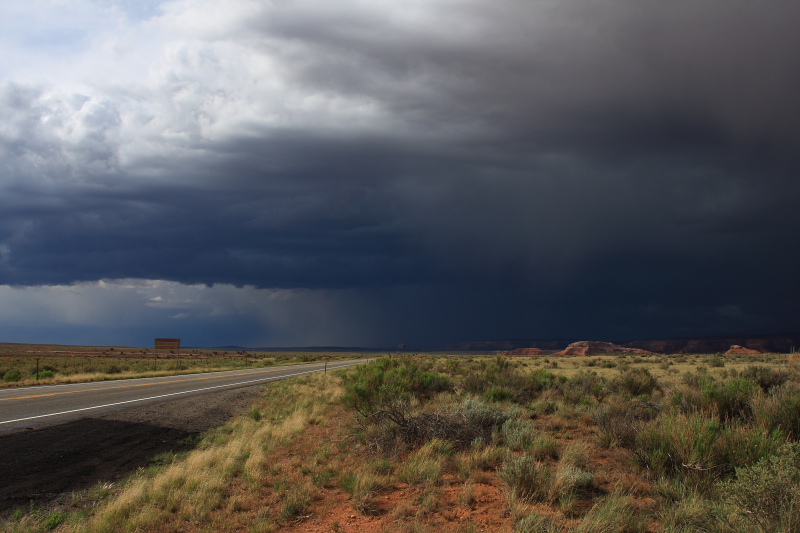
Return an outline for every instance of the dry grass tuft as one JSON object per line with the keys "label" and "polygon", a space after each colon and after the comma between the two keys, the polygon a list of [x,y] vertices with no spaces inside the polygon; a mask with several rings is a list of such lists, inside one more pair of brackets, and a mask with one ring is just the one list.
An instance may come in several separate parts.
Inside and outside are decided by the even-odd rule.
{"label": "dry grass tuft", "polygon": [[[280,480],[270,482],[270,454],[280,446],[284,446],[308,427],[311,419],[321,413],[322,405],[329,404],[325,394],[331,394],[336,386],[335,378],[315,375],[304,379],[295,406],[282,420],[272,422],[247,416],[240,417],[223,431],[211,432],[195,451],[162,467],[143,472],[129,480],[124,490],[87,521],[69,525],[65,530],[71,533],[93,533],[149,531],[164,523],[207,523],[218,509],[225,507],[232,513],[247,506],[244,497],[237,500],[226,499],[231,486],[241,482],[253,489],[271,484],[280,486]],[[273,520],[284,521],[302,514],[309,508],[316,489],[311,483],[294,483],[283,493]],[[268,530],[272,522],[260,520],[260,530]]]}

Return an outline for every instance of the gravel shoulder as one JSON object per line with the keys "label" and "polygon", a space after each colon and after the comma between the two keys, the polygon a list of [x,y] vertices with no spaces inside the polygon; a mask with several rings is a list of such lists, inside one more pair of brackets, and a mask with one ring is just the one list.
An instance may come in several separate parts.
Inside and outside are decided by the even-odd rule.
{"label": "gravel shoulder", "polygon": [[147,466],[159,454],[170,451],[178,452],[190,449],[196,437],[209,429],[222,425],[235,416],[248,410],[261,396],[266,385],[260,384],[119,410],[60,424],[43,424],[34,428],[0,435],[0,513],[18,507],[29,507],[32,501],[39,505],[52,501],[65,494],[86,489],[100,482],[115,482],[141,467]]}

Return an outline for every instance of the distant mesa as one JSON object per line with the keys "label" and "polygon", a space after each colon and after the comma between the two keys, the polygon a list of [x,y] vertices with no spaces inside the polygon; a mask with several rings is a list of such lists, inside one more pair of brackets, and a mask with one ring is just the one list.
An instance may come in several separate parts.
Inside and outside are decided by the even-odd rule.
{"label": "distant mesa", "polygon": [[653,340],[642,340],[626,343],[627,346],[639,348],[661,353],[670,353],[674,354],[683,353],[722,353],[736,345],[757,351],[756,353],[790,353],[796,351],[796,347],[800,345],[800,334],[794,333],[780,333],[767,335],[729,336],[721,336],[697,338],[684,338]]}
{"label": "distant mesa", "polygon": [[553,355],[579,355],[584,356],[616,353],[615,354],[623,353],[628,354],[643,354],[648,355],[654,353],[643,349],[626,347],[608,342],[596,341],[579,341],[571,344],[565,349]]}
{"label": "distant mesa", "polygon": [[537,348],[517,348],[519,349],[510,350],[501,352],[501,355],[522,356],[544,355],[545,353],[543,349]]}
{"label": "distant mesa", "polygon": [[753,354],[758,354],[762,352],[756,349],[749,348],[739,345],[732,345],[729,350],[725,351],[725,355],[732,355]]}
{"label": "distant mesa", "polygon": [[[644,339],[629,341],[619,341],[619,345],[613,349],[613,353],[641,353],[627,351],[626,348],[643,350],[647,353],[678,354],[704,354],[723,353],[733,345],[738,345],[762,353],[795,353],[800,345],[800,333],[776,333],[772,334],[731,335],[704,337],[693,337],[658,339]],[[440,346],[437,350],[448,351],[489,351],[493,352],[512,351],[519,349],[536,348],[541,349],[548,353],[565,350],[565,348],[582,344],[573,342],[577,339],[557,338],[555,339],[529,339],[482,341],[474,341]]]}

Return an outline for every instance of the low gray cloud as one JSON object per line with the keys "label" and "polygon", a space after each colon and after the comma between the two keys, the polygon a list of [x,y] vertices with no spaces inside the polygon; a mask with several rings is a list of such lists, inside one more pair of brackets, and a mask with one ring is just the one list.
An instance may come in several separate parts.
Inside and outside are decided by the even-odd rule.
{"label": "low gray cloud", "polygon": [[[791,304],[800,294],[791,265],[797,260],[800,138],[800,66],[794,58],[800,39],[794,27],[800,8],[786,2],[521,2],[339,3],[335,6],[309,1],[257,3],[231,2],[166,3],[140,11],[116,5],[118,35],[92,39],[74,58],[75,76],[55,68],[52,79],[15,78],[13,64],[0,84],[0,285],[26,287],[117,279],[167,280],[188,286],[218,284],[258,289],[310,291],[317,296],[292,300],[295,310],[322,298],[342,333],[308,334],[308,340],[433,343],[470,338],[584,336],[612,338],[798,329],[800,317]],[[283,324],[263,339],[301,340],[294,327],[274,316],[258,318],[256,324]],[[146,36],[140,51],[131,44]]]}

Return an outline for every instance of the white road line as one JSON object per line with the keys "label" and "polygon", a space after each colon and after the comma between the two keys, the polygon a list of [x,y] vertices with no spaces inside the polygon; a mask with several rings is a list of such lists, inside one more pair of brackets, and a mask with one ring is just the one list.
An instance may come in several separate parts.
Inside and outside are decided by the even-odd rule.
{"label": "white road line", "polygon": [[214,375],[218,375],[223,376],[227,374],[232,374],[236,372],[253,373],[265,371],[270,372],[278,371],[291,367],[286,365],[274,367],[266,367],[251,369],[240,369],[232,370],[203,372],[188,374],[177,374],[161,376],[135,378],[109,379],[98,381],[92,381],[43,385],[38,385],[0,389],[0,394],[5,393],[13,393],[22,390],[26,391],[31,390],[52,388],[59,387],[79,387],[90,383],[100,386],[106,385],[110,388],[118,386],[120,382],[142,380],[156,381],[177,378],[176,382],[182,381],[182,378],[189,378],[197,376]]}
{"label": "white road line", "polygon": [[[282,376],[263,378],[237,383],[209,387],[149,397],[108,404],[77,409],[55,413],[46,414],[6,421],[0,421],[0,425],[26,421],[35,419],[62,415],[89,410],[102,408],[155,399],[184,394],[209,390],[218,388],[235,386],[264,381],[269,381],[322,371],[318,369]],[[341,368],[340,365],[334,368]],[[341,365],[345,367],[351,365]]]}

